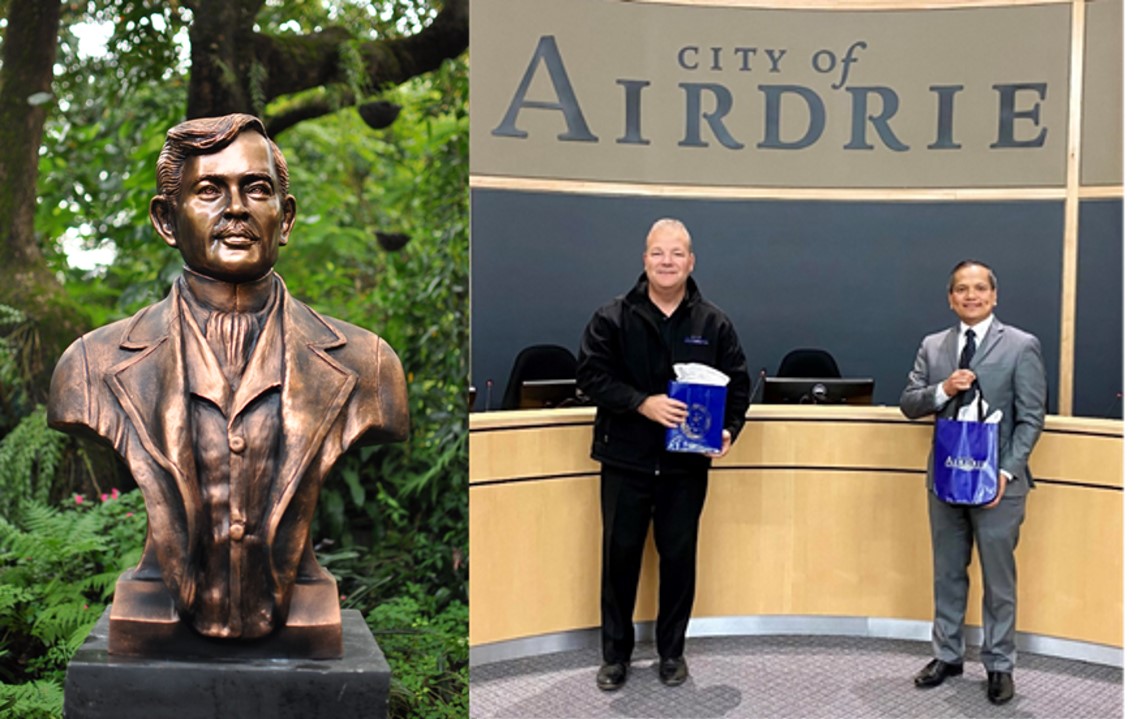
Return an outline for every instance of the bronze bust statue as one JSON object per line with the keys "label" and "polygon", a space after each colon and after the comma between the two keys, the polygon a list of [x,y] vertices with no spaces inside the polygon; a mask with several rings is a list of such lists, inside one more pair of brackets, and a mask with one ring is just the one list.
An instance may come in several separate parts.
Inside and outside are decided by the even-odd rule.
{"label": "bronze bust statue", "polygon": [[321,315],[292,297],[273,268],[280,246],[286,245],[297,213],[284,158],[257,117],[236,114],[186,121],[169,130],[157,164],[158,195],[151,200],[150,217],[158,234],[181,253],[186,266],[166,299],[77,339],[61,357],[52,379],[48,422],[58,429],[89,434],[110,444],[128,467],[144,496],[148,514],[147,539],[140,565],[120,576],[111,611],[109,651],[125,655],[210,654],[213,647],[256,649],[252,656],[341,656],[341,615],[335,579],[317,563],[309,533],[322,482],[335,461],[355,442],[399,442],[409,435],[406,387],[401,362],[384,340],[364,329]]}

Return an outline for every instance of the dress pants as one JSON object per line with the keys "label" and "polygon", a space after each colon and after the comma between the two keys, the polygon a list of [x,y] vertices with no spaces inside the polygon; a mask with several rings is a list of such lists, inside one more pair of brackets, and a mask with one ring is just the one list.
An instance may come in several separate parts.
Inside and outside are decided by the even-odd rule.
{"label": "dress pants", "polygon": [[601,477],[601,498],[603,525],[602,626],[602,647],[605,664],[630,660],[635,639],[633,618],[643,551],[650,521],[660,562],[659,604],[655,632],[658,653],[663,659],[683,656],[685,634],[693,603],[696,579],[696,557],[699,520],[707,490],[707,471],[678,475],[656,475],[603,465]]}
{"label": "dress pants", "polygon": [[1018,543],[1020,526],[1024,518],[1026,496],[1006,494],[996,507],[989,509],[953,506],[942,502],[932,493],[928,493],[930,525],[932,534],[935,614],[932,638],[935,657],[947,663],[962,662],[964,650],[963,624],[967,603],[969,579],[967,570],[973,545],[977,543],[982,574],[983,596],[982,608],[983,640],[980,657],[987,671],[1012,672],[1016,661],[1015,633],[1016,613],[1016,567],[1014,552]]}

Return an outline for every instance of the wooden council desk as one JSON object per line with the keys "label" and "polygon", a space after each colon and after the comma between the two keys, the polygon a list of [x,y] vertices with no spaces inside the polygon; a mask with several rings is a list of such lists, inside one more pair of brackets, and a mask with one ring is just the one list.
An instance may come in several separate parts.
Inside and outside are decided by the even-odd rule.
{"label": "wooden council desk", "polygon": [[[886,618],[930,623],[932,616],[931,554],[926,504],[925,473],[932,423],[906,420],[894,407],[752,405],[745,428],[726,458],[714,462],[701,524],[694,618],[773,616]],[[594,408],[478,413],[470,415],[470,646],[599,627],[600,546],[599,465],[589,458]],[[1120,421],[1051,416],[1030,461],[1037,486],[1030,494],[1018,549],[1018,632],[1112,647],[1122,647],[1122,459],[1123,427]],[[656,556],[648,541],[635,620],[655,618]],[[980,625],[979,568],[974,557],[967,624]]]}

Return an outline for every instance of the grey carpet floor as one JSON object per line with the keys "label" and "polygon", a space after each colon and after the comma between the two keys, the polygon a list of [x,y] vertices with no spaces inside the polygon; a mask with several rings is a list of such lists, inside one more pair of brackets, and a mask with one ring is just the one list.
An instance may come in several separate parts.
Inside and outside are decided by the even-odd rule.
{"label": "grey carpet floor", "polygon": [[928,691],[914,688],[910,678],[930,660],[929,643],[853,637],[755,637],[689,638],[686,653],[692,677],[680,687],[664,688],[656,676],[657,657],[651,644],[637,644],[627,684],[621,690],[605,694],[594,687],[599,650],[587,649],[471,667],[470,717],[554,718],[609,717],[629,718],[658,717],[677,719],[728,717],[823,718],[839,719],[945,717],[1103,719],[1123,716],[1122,669],[1026,653],[1020,655],[1015,673],[1016,697],[1008,705],[994,706],[985,699],[985,671],[973,650],[968,652],[965,674]]}

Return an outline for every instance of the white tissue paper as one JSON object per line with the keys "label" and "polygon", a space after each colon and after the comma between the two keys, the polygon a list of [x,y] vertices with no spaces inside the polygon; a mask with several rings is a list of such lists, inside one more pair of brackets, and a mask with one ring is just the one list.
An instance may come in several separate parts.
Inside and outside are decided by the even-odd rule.
{"label": "white tissue paper", "polygon": [[730,377],[716,369],[707,365],[699,363],[679,363],[672,365],[678,382],[714,386],[727,386],[730,381]]}
{"label": "white tissue paper", "polygon": [[[973,401],[961,407],[958,411],[956,419],[960,421],[978,421],[978,396],[979,392],[976,389]],[[989,424],[995,424],[1000,422],[1002,415],[1001,409],[997,409],[992,413],[989,412],[989,404],[983,399],[982,404],[983,408],[983,412],[986,416],[982,423]]]}

